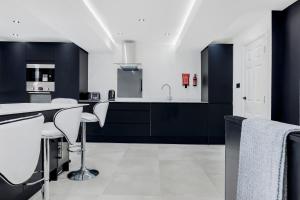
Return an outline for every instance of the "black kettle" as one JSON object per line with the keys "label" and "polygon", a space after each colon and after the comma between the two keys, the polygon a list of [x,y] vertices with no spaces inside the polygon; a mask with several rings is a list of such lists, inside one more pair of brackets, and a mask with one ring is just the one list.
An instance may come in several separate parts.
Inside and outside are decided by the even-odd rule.
{"label": "black kettle", "polygon": [[108,100],[110,101],[114,101],[115,99],[115,90],[109,90],[108,95]]}

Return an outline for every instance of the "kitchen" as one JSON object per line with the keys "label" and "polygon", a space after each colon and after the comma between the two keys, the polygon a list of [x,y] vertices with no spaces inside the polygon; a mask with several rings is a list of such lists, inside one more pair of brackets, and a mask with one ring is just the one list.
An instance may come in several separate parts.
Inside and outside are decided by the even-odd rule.
{"label": "kitchen", "polygon": [[[300,180],[297,175],[299,142],[298,137],[299,113],[294,111],[299,108],[297,83],[298,61],[289,48],[298,48],[297,31],[299,1],[289,0],[238,1],[206,0],[153,0],[115,0],[46,1],[30,0],[23,2],[16,0],[6,0],[0,3],[0,21],[3,25],[0,35],[0,135],[4,138],[0,143],[0,156],[5,162],[0,163],[0,199],[11,200],[63,199],[140,200],[167,200],[171,199],[192,200],[235,200],[269,198],[262,195],[256,198],[250,192],[257,189],[255,180],[270,174],[269,167],[281,167],[287,162],[287,174],[274,172],[273,177],[278,177],[279,187],[284,176],[291,185],[297,185]],[[294,200],[298,193],[293,186],[288,187],[289,200]],[[264,160],[275,159],[258,165],[253,160]],[[264,179],[267,185],[276,182],[269,177]],[[249,192],[247,193],[245,177],[249,177]],[[271,196],[277,194],[272,184]],[[288,161],[280,159],[286,153]],[[280,135],[274,139],[270,132]],[[277,124],[276,120],[287,124]]]}

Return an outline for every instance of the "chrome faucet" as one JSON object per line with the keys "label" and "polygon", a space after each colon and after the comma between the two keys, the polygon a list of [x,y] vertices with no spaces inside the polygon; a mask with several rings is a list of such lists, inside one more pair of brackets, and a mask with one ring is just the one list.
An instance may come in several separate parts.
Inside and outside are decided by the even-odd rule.
{"label": "chrome faucet", "polygon": [[170,100],[172,100],[171,91],[171,86],[169,84],[165,83],[166,84],[162,85],[161,90],[162,90],[166,87],[170,88],[169,89],[169,93],[168,100],[172,101]]}

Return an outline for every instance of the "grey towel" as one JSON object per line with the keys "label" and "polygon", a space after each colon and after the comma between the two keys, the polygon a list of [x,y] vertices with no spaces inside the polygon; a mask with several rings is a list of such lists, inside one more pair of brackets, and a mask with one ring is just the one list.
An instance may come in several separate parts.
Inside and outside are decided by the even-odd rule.
{"label": "grey towel", "polygon": [[240,146],[239,172],[238,177],[237,200],[282,200],[286,199],[286,174],[285,170],[286,158],[286,139],[289,133],[296,131],[300,131],[300,127],[268,120],[258,119],[247,119],[243,121]]}

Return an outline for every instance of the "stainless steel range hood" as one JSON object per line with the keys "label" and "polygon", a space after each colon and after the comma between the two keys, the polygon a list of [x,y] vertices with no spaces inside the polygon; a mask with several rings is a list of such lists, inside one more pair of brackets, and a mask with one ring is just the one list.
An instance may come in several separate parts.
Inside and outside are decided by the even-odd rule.
{"label": "stainless steel range hood", "polygon": [[137,63],[136,60],[136,45],[135,41],[129,40],[125,40],[122,44],[122,62],[120,63],[114,63],[124,70],[137,70],[141,63]]}

